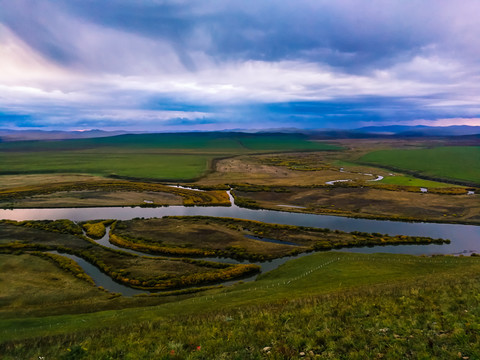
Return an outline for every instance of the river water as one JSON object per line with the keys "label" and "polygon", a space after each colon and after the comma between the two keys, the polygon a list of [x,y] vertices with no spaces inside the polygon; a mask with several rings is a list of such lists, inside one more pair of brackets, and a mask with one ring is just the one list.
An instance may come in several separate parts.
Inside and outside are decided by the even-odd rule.
{"label": "river water", "polygon": [[[172,215],[181,216],[189,216],[198,215],[220,217],[230,217],[271,223],[334,229],[350,232],[351,231],[373,232],[392,235],[429,236],[427,237],[450,239],[452,243],[440,245],[435,244],[425,245],[395,245],[351,248],[345,248],[337,251],[343,251],[365,253],[373,253],[378,252],[415,255],[452,254],[456,255],[463,254],[468,255],[474,252],[480,253],[480,226],[452,224],[409,222],[361,219],[333,216],[287,212],[268,210],[257,210],[241,208],[235,205],[232,200],[232,207],[193,207],[175,206],[155,208],[131,207],[73,208],[38,209],[0,209],[0,219],[20,220],[48,220],[69,219],[73,221],[82,221],[98,219],[108,219],[129,220],[135,218],[145,218],[160,217]],[[84,260],[68,254],[93,278],[97,285],[102,286],[109,290],[122,293],[127,296],[146,292],[129,288],[115,282],[95,267]],[[301,255],[273,260],[269,262],[259,263],[263,272],[269,271],[276,268],[290,259],[305,256]],[[108,242],[108,236],[98,240],[100,244],[110,247],[115,247]],[[232,259],[219,259],[224,262],[239,263]],[[218,261],[217,257],[204,260]],[[135,252],[140,255],[148,255],[139,252]],[[256,276],[244,280],[253,280]]]}
{"label": "river water", "polygon": [[414,222],[406,222],[362,219],[334,216],[286,212],[282,211],[245,209],[237,206],[225,207],[195,207],[172,206],[156,208],[130,207],[74,208],[36,209],[0,209],[0,219],[23,220],[46,220],[69,219],[73,221],[82,221],[98,219],[108,219],[129,220],[135,218],[144,218],[161,217],[170,215],[185,216],[199,215],[221,217],[230,217],[272,223],[335,229],[349,232],[353,231],[374,232],[393,235],[428,236],[434,238],[442,238],[452,240],[450,244],[438,245],[406,245],[351,249],[352,251],[365,252],[379,251],[420,255],[445,254],[454,254],[474,252],[480,252],[480,226],[453,224]]}

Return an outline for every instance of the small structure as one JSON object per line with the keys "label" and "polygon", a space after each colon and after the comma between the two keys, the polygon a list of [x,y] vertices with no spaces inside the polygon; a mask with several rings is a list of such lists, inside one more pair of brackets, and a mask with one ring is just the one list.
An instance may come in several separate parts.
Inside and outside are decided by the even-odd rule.
{"label": "small structure", "polygon": [[427,193],[428,191],[428,189],[426,188],[421,187],[420,190],[422,193]]}
{"label": "small structure", "polygon": [[151,200],[144,200],[144,203],[148,204],[152,204],[155,203]]}

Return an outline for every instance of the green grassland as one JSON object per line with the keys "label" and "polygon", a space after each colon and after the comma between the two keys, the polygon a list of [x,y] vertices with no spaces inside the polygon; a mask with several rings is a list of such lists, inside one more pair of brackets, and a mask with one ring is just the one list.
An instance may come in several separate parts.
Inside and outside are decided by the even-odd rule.
{"label": "green grassland", "polygon": [[421,179],[410,176],[404,176],[398,175],[400,176],[387,176],[383,179],[377,182],[379,184],[387,184],[405,186],[412,186],[430,188],[447,188],[452,187],[452,184],[443,183],[434,181]]}
{"label": "green grassland", "polygon": [[438,147],[425,149],[405,150],[398,150],[400,149],[375,151],[362,156],[358,161],[365,163],[408,171],[435,179],[455,180],[461,182],[476,184],[480,184],[480,146],[459,146],[457,147]]}
{"label": "green grassland", "polygon": [[97,148],[120,148],[170,150],[204,150],[210,152],[222,152],[227,151],[231,152],[257,150],[282,150],[286,151],[301,150],[337,150],[341,147],[313,141],[309,141],[307,136],[299,134],[289,134],[267,133],[254,134],[221,132],[210,132],[206,133],[180,133],[132,134],[109,137],[74,140],[50,141],[20,141],[0,144],[0,151],[38,151],[61,150],[81,150]]}
{"label": "green grassland", "polygon": [[[442,256],[430,258],[401,255],[380,254],[368,255],[330,252],[315,254],[289,262],[276,270],[261,276],[257,281],[215,290],[156,306],[100,312],[88,314],[0,320],[0,351],[5,359],[46,357],[64,359],[90,358],[101,359],[228,359],[345,358],[354,359],[377,358],[397,359],[412,358],[452,358],[465,356],[474,359],[480,355],[478,317],[480,313],[479,282],[480,259]],[[7,276],[16,276],[7,269]]]}
{"label": "green grassland", "polygon": [[80,173],[104,176],[115,176],[131,178],[142,178],[168,180],[190,180],[201,176],[209,169],[214,158],[244,153],[276,151],[303,150],[339,150],[339,147],[311,141],[303,135],[219,133],[188,133],[184,134],[155,134],[125,135],[103,138],[55,141],[26,141],[0,144],[0,161],[3,165],[0,174]]}
{"label": "green grassland", "polygon": [[152,154],[140,152],[127,152],[123,149],[111,149],[111,153],[105,152],[100,154],[93,151],[89,152],[82,151],[40,152],[27,153],[23,152],[10,152],[0,154],[0,161],[3,165],[2,172],[10,174],[57,173],[80,173],[104,176],[113,176],[139,178],[165,179],[172,180],[195,178],[206,172],[213,157],[208,155],[172,154]]}

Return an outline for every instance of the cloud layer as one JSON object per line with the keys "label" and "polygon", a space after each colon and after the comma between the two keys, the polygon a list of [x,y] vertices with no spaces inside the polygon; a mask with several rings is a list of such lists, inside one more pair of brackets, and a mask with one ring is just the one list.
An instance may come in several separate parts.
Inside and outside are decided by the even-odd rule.
{"label": "cloud layer", "polygon": [[440,124],[480,124],[480,25],[476,14],[480,13],[480,1],[465,0],[460,3],[443,0],[373,0],[368,2],[357,0],[216,1],[117,0],[100,2],[91,0],[0,0],[0,127],[95,128],[154,130],[280,127],[318,128],[325,127],[350,128],[372,123],[416,123],[424,121]]}

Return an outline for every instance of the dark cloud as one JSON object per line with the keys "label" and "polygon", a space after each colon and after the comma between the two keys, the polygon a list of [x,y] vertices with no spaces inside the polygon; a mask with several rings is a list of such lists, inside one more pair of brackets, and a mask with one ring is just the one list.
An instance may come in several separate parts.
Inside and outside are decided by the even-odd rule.
{"label": "dark cloud", "polygon": [[164,39],[174,46],[181,59],[191,69],[196,61],[189,56],[190,51],[202,51],[219,60],[232,59],[248,59],[270,61],[290,59],[300,59],[342,67],[352,71],[389,66],[394,62],[407,59],[451,39],[453,33],[479,27],[472,24],[464,29],[459,29],[450,22],[449,16],[456,21],[455,8],[444,1],[430,0],[406,1],[292,1],[204,1],[195,3],[179,1],[122,1],[108,2],[69,0],[63,2],[64,8],[75,16],[80,16],[88,21],[158,39]]}
{"label": "dark cloud", "polygon": [[219,60],[232,59],[249,59],[271,61],[290,59],[301,59],[354,69],[386,66],[399,59],[411,57],[426,47],[436,43],[447,34],[450,27],[442,12],[436,11],[439,1],[378,1],[252,1],[203,1],[194,3],[179,1],[121,1],[65,0],[53,2],[40,2],[24,0],[12,2],[3,1],[3,21],[32,46],[55,60],[67,63],[75,60],[75,53],[72,46],[76,36],[75,29],[66,29],[60,20],[64,14],[106,27],[166,41],[173,46],[184,65],[190,69],[195,69],[195,61],[189,54],[193,51],[202,51]]}
{"label": "dark cloud", "polygon": [[41,2],[36,2],[25,0],[11,1],[0,1],[0,21],[11,29],[20,38],[33,48],[49,58],[61,63],[69,64],[75,61],[76,57],[74,52],[64,37],[65,35],[58,23],[60,12]]}
{"label": "dark cloud", "polygon": [[[105,1],[83,0],[0,0],[0,25],[15,35],[15,39],[3,36],[0,26],[0,46],[6,40],[22,49],[23,43],[48,62],[43,75],[41,66],[32,78],[22,76],[22,70],[28,73],[32,64],[27,61],[16,69],[16,75],[0,74],[0,86],[7,84],[0,94],[0,107],[33,117],[35,121],[59,125],[68,118],[71,126],[94,125],[96,115],[99,126],[128,124],[128,117],[138,115],[143,124],[150,124],[159,111],[158,126],[210,125],[214,122],[234,125],[257,122],[295,126],[317,127],[335,124],[350,126],[361,121],[405,121],[446,116],[478,117],[480,62],[480,23],[477,18],[480,11],[480,2],[473,0],[454,2],[447,0],[303,0],[261,1],[205,0],[193,2],[185,0],[127,0]],[[20,59],[29,57],[23,54],[7,63],[11,68]],[[17,88],[10,85],[19,78]]]}

